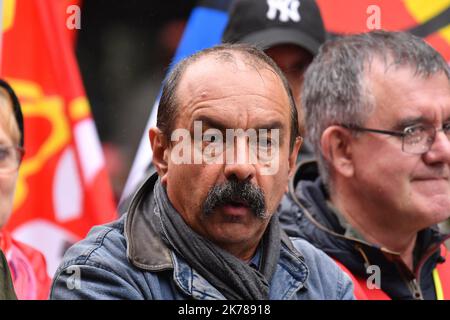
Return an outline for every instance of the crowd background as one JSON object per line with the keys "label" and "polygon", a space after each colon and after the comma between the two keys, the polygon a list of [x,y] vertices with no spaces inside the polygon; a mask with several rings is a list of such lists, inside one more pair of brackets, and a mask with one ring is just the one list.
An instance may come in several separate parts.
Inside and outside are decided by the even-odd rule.
{"label": "crowd background", "polygon": [[[25,118],[25,144],[26,154],[20,170],[13,215],[3,231],[11,233],[14,237],[43,251],[47,259],[49,275],[53,274],[66,248],[83,237],[92,226],[110,221],[118,217],[115,208],[121,196],[142,136],[146,136],[145,129],[164,77],[187,28],[194,18],[193,11],[200,6],[215,10],[226,18],[227,0],[196,1],[192,0],[150,1],[131,0],[124,2],[100,0],[2,0],[3,26],[1,76],[10,82],[21,100]],[[408,31],[423,37],[450,62],[450,0],[427,1],[423,0],[319,0],[318,3],[330,37],[340,34],[362,32],[377,28]],[[197,37],[200,44],[210,31],[211,25],[204,25]],[[70,28],[71,19],[80,19],[78,28]],[[74,5],[82,11],[69,10]]]}
{"label": "crowd background", "polygon": [[103,146],[114,192],[117,198],[119,198],[152,107],[161,87],[161,82],[174,55],[191,11],[195,5],[195,0],[141,1],[114,2],[103,0],[95,1],[89,0],[82,3],[82,27],[78,32],[76,52],[88,97],[92,107],[92,111]]}

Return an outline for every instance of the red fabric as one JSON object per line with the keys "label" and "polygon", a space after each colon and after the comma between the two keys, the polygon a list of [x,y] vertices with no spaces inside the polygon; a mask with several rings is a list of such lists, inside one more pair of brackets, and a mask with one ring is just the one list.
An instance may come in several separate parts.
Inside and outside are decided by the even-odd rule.
{"label": "red fabric", "polygon": [[51,278],[48,276],[45,258],[39,251],[21,242],[14,240],[8,232],[2,231],[4,232],[0,232],[0,247],[6,257],[10,269],[15,291],[18,299],[23,300],[44,300],[48,299],[51,282]]}
{"label": "red fabric", "polygon": [[[336,260],[334,260],[339,267],[350,277],[354,285],[354,294],[357,300],[391,300],[391,298],[384,292],[380,289],[370,289],[367,287],[366,280],[355,276],[346,268],[343,264]],[[450,300],[450,255],[446,247],[442,244],[441,251],[442,251],[441,255],[445,258],[445,262],[437,265],[438,272],[445,300]]]}

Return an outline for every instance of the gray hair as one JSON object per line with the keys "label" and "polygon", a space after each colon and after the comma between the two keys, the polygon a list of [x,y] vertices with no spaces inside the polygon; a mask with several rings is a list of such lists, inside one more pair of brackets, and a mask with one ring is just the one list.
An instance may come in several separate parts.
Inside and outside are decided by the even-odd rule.
{"label": "gray hair", "polygon": [[346,36],[331,40],[324,44],[306,72],[301,99],[305,112],[306,127],[308,136],[314,146],[319,165],[319,170],[322,180],[330,188],[330,168],[324,157],[320,147],[321,136],[326,128],[335,124],[362,126],[375,109],[375,100],[369,88],[367,81],[367,71],[374,59],[380,59],[384,64],[386,72],[390,67],[408,67],[414,70],[414,76],[427,78],[434,74],[443,72],[450,79],[449,67],[440,54],[420,38],[404,32],[373,31],[368,33]]}
{"label": "gray hair", "polygon": [[236,53],[240,53],[245,62],[258,70],[264,68],[268,67],[275,72],[281,80],[288,96],[290,104],[291,131],[290,144],[291,151],[299,134],[297,111],[294,99],[288,82],[283,73],[274,61],[261,50],[251,45],[245,44],[223,44],[202,50],[184,59],[174,66],[164,82],[162,93],[158,108],[157,119],[157,126],[168,140],[170,141],[171,132],[174,130],[175,122],[178,113],[178,101],[176,93],[181,78],[188,66],[202,58],[208,55],[212,55],[220,61],[225,62],[232,63],[236,61]]}

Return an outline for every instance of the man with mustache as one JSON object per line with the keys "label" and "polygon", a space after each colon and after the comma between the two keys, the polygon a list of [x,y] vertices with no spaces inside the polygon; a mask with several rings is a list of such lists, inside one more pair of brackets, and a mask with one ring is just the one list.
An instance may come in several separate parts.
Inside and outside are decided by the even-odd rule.
{"label": "man with mustache", "polygon": [[305,108],[307,131],[314,144],[318,164],[308,163],[301,165],[290,186],[289,202],[283,200],[280,218],[290,236],[301,236],[329,254],[354,278],[356,298],[372,299],[450,299],[450,258],[444,245],[448,236],[439,232],[437,224],[450,218],[450,74],[448,65],[439,53],[419,38],[406,33],[376,31],[368,33],[339,38],[324,45],[306,73],[301,102]]}
{"label": "man with mustache", "polygon": [[[228,21],[222,36],[222,43],[245,43],[254,45],[264,50],[266,54],[274,60],[283,72],[289,83],[295,100],[298,113],[300,133],[305,138],[304,125],[304,112],[300,102],[300,96],[304,73],[317,53],[319,48],[325,41],[327,37],[319,6],[315,0],[290,0],[286,1],[260,0],[234,0],[230,2]],[[314,154],[307,138],[302,143],[299,160],[303,160],[313,158]],[[283,6],[287,11],[277,11],[278,5]]]}
{"label": "man with mustache", "polygon": [[0,249],[0,300],[15,300],[17,299],[10,273],[8,264],[6,259],[2,251]]}
{"label": "man with mustache", "polygon": [[[118,222],[93,229],[87,238],[68,250],[56,274],[51,295],[53,299],[342,299],[350,299],[354,296],[351,281],[330,258],[303,240],[291,240],[281,231],[275,211],[287,187],[288,178],[294,168],[301,141],[299,136],[295,104],[287,81],[275,63],[259,49],[245,45],[224,45],[201,51],[185,59],[174,67],[165,82],[158,110],[157,127],[150,130],[150,139],[153,151],[153,163],[158,173],[150,176],[136,193],[126,214]],[[200,139],[195,131],[200,121],[203,129]],[[277,173],[267,174],[266,168],[277,168]],[[229,131],[236,132],[230,139]]]}

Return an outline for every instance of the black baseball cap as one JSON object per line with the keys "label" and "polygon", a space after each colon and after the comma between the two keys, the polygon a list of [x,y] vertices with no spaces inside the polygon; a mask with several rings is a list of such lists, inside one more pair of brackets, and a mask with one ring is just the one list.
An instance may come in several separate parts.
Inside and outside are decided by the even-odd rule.
{"label": "black baseball cap", "polygon": [[5,89],[9,95],[12,103],[14,116],[16,121],[19,128],[20,134],[21,134],[19,144],[20,147],[23,147],[24,143],[24,124],[23,115],[21,110],[21,106],[19,100],[11,86],[5,81],[1,79],[0,80],[0,87]]}
{"label": "black baseball cap", "polygon": [[231,3],[229,11],[229,20],[222,37],[222,42],[227,43],[249,43],[257,46],[264,50],[276,45],[285,44],[295,44],[305,49],[314,55],[318,52],[320,45],[326,41],[326,33],[318,5],[315,0],[236,0]]}

